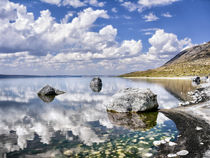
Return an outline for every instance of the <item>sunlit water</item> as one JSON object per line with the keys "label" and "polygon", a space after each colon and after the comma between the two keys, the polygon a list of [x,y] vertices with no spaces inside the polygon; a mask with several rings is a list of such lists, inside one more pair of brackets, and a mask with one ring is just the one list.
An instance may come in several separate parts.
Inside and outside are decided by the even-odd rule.
{"label": "sunlit water", "polygon": [[[160,141],[168,143],[175,141],[179,133],[174,122],[161,113],[155,112],[143,114],[123,114],[111,113],[106,111],[106,106],[112,98],[112,95],[121,89],[129,87],[140,88],[150,88],[158,97],[159,108],[172,108],[178,106],[179,102],[186,99],[187,92],[195,88],[191,85],[190,81],[181,81],[167,80],[163,81],[153,80],[133,80],[118,78],[110,78],[106,77],[102,78],[103,85],[102,90],[98,93],[91,90],[89,85],[92,78],[84,77],[73,77],[71,78],[26,78],[0,79],[0,157],[21,157],[25,156],[42,157],[63,157],[67,156],[74,157],[93,157],[97,156],[104,157],[152,157],[158,154],[158,146],[154,143]],[[49,99],[48,102],[45,102],[37,96],[37,92],[47,84],[64,91],[67,93]]]}

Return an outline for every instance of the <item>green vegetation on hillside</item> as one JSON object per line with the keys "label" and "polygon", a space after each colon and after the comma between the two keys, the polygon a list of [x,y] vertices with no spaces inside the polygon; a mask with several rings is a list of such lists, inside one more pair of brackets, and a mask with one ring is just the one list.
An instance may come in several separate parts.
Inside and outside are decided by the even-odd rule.
{"label": "green vegetation on hillside", "polygon": [[121,75],[119,76],[122,77],[168,77],[189,76],[205,76],[210,75],[210,42],[208,42],[203,44],[192,47],[184,50],[179,53],[173,58],[167,62],[167,63],[160,67],[155,69],[151,69],[146,71],[141,71],[133,72]]}
{"label": "green vegetation on hillside", "polygon": [[170,77],[187,76],[197,76],[195,75],[202,76],[206,76],[210,74],[210,65],[205,65],[189,63],[182,63],[178,64],[175,64],[167,66],[163,66],[156,69],[149,70],[145,71],[138,71],[125,74],[119,76],[122,77]]}

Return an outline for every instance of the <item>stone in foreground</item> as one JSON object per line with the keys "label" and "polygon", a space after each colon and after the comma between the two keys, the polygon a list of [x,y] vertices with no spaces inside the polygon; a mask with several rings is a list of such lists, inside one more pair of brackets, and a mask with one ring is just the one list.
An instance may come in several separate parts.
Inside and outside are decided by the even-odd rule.
{"label": "stone in foreground", "polygon": [[113,96],[113,99],[111,103],[107,106],[107,110],[111,111],[120,112],[141,112],[148,111],[157,110],[158,106],[157,97],[150,89],[129,88],[127,88],[120,91]]}
{"label": "stone in foreground", "polygon": [[90,83],[90,88],[91,88],[93,92],[100,92],[102,88],[102,80],[98,77],[96,77],[92,79]]}
{"label": "stone in foreground", "polygon": [[41,96],[48,95],[57,95],[65,93],[65,92],[58,90],[48,85],[47,85],[41,89],[38,93],[38,95],[43,95]]}

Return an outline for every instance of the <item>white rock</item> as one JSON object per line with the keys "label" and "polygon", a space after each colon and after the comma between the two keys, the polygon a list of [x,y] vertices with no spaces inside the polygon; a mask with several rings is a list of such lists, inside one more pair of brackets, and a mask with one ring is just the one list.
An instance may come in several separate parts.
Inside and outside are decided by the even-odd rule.
{"label": "white rock", "polygon": [[186,150],[182,150],[176,153],[176,154],[180,156],[183,156],[188,154],[189,152]]}
{"label": "white rock", "polygon": [[167,142],[165,140],[161,140],[161,144],[165,144]]}
{"label": "white rock", "polygon": [[167,142],[170,142],[170,139],[172,138],[168,137],[164,140]]}
{"label": "white rock", "polygon": [[113,99],[111,103],[107,105],[107,110],[110,110],[118,112],[127,112],[134,111],[132,112],[146,111],[156,109],[158,108],[157,97],[150,89],[131,88],[126,88],[113,95]]}
{"label": "white rock", "polygon": [[167,157],[176,157],[178,155],[176,154],[168,154]]}
{"label": "white rock", "polygon": [[153,144],[154,146],[158,146],[161,145],[161,141],[154,141]]}
{"label": "white rock", "polygon": [[150,153],[145,153],[144,156],[146,157],[150,157],[154,154]]}
{"label": "white rock", "polygon": [[171,142],[169,142],[169,146],[173,146],[177,145],[177,143]]}
{"label": "white rock", "polygon": [[202,128],[197,126],[196,129],[197,130],[202,130]]}

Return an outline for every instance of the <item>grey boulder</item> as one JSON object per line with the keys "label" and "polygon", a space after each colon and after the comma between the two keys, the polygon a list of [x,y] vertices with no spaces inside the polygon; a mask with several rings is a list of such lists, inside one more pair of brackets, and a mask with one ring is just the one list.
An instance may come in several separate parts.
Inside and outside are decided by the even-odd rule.
{"label": "grey boulder", "polygon": [[96,77],[92,79],[90,83],[90,88],[91,88],[93,92],[100,92],[102,88],[102,80],[98,77]]}
{"label": "grey boulder", "polygon": [[108,111],[123,112],[140,112],[157,110],[158,106],[157,97],[150,89],[130,88],[126,88],[126,89],[121,90],[113,96],[113,99],[111,103],[107,105],[107,109]]}
{"label": "grey boulder", "polygon": [[61,91],[54,88],[48,85],[47,85],[41,89],[38,93],[38,95],[44,96],[47,95],[45,96],[50,95],[57,95],[65,93],[64,91]]}

